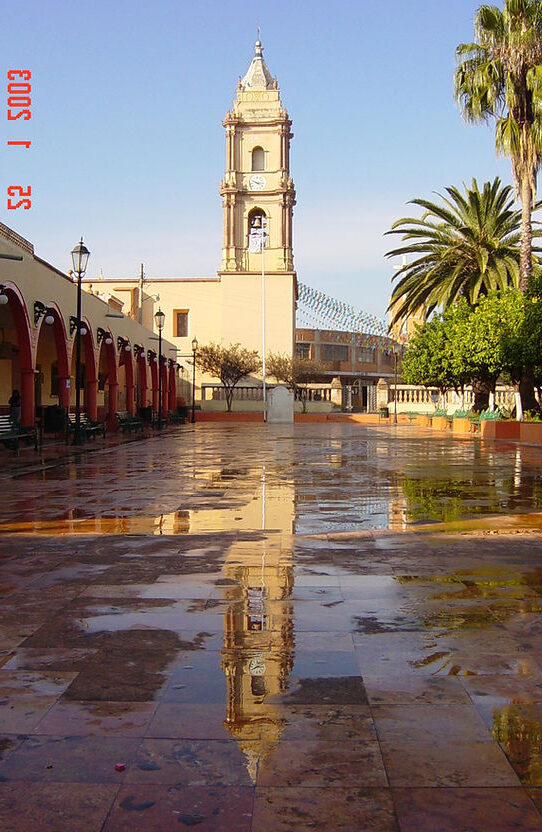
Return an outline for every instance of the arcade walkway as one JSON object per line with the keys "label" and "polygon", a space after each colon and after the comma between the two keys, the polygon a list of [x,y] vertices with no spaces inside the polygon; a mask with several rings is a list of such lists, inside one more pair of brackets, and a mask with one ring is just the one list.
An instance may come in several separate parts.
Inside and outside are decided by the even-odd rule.
{"label": "arcade walkway", "polygon": [[393,832],[542,830],[542,482],[540,453],[532,448],[439,436],[407,426],[304,425],[288,426],[200,424],[170,434],[93,453],[39,472],[4,471],[0,558],[0,832],[158,832],[195,827],[202,832]]}

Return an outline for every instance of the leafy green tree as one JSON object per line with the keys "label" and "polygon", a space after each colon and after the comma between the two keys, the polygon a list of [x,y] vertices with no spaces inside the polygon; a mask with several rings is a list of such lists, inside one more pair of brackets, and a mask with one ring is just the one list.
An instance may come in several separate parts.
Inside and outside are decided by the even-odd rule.
{"label": "leafy green tree", "polygon": [[323,365],[316,360],[300,358],[278,353],[268,353],[266,364],[268,374],[278,381],[287,385],[293,390],[295,398],[299,398],[302,403],[302,411],[306,412],[307,397],[309,384],[314,381],[323,371]]}
{"label": "leafy green tree", "polygon": [[196,363],[203,371],[220,380],[225,390],[228,413],[231,411],[232,402],[234,390],[241,379],[260,370],[262,365],[258,353],[241,347],[238,343],[227,346],[211,343],[211,344],[199,347],[196,356]]}
{"label": "leafy green tree", "polygon": [[424,323],[416,332],[409,342],[402,359],[402,367],[401,374],[404,381],[408,384],[419,384],[429,387],[437,387],[442,394],[461,385],[460,381],[453,363],[453,345],[450,339],[450,328],[440,315]]}
{"label": "leafy green tree", "polygon": [[503,10],[493,5],[482,5],[476,13],[474,23],[475,42],[459,44],[456,53],[458,62],[454,79],[455,95],[465,120],[472,123],[496,122],[496,153],[510,157],[515,185],[522,204],[520,286],[525,291],[532,271],[532,229],[531,216],[536,190],[536,175],[540,166],[542,145],[542,0],[505,0]]}
{"label": "leafy green tree", "polygon": [[482,296],[493,290],[519,285],[520,227],[521,213],[513,209],[513,197],[511,186],[502,187],[497,177],[492,183],[486,182],[481,191],[475,178],[463,194],[455,187],[445,188],[447,196],[440,195],[441,203],[420,199],[412,200],[412,204],[421,206],[425,210],[421,218],[407,217],[398,220],[386,234],[401,235],[403,245],[388,252],[387,257],[406,255],[416,258],[405,264],[396,275],[399,280],[392,293],[389,306],[392,316],[391,325],[422,310],[427,318],[435,308],[444,309],[464,297],[471,306]]}
{"label": "leafy green tree", "polygon": [[504,372],[515,382],[527,361],[532,361],[536,351],[533,341],[535,314],[531,325],[526,326],[525,309],[529,301],[520,291],[511,289],[501,293],[493,292],[481,298],[475,307],[470,307],[464,299],[421,326],[407,347],[403,361],[403,376],[407,382],[439,387],[443,391],[450,389],[462,390],[466,384],[471,384],[475,393],[474,410],[479,411],[488,407],[490,393],[494,391],[497,380]]}

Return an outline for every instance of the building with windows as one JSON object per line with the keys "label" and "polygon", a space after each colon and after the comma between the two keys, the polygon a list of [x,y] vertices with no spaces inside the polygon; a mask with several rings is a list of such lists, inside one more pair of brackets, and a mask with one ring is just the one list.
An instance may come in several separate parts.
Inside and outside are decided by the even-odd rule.
{"label": "building with windows", "polygon": [[344,389],[352,387],[350,404],[355,409],[373,411],[377,409],[377,383],[382,379],[390,384],[400,377],[401,362],[399,344],[387,338],[363,335],[353,332],[299,328],[296,331],[295,353],[297,357],[313,360],[319,363],[321,368],[314,384],[328,384],[333,381]]}

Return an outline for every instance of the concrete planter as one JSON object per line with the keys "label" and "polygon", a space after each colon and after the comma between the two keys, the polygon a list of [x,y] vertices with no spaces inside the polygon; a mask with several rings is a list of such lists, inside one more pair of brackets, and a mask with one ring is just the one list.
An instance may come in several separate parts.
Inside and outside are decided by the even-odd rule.
{"label": "concrete planter", "polygon": [[465,434],[474,433],[476,430],[476,426],[467,418],[454,418],[452,424],[452,431],[457,434]]}
{"label": "concrete planter", "polygon": [[411,420],[413,424],[419,427],[432,427],[432,417],[425,415],[418,415]]}
{"label": "concrete planter", "polygon": [[521,423],[513,421],[481,421],[480,426],[481,438],[488,439],[520,440],[520,431]]}
{"label": "concrete planter", "polygon": [[450,424],[448,420],[445,416],[432,416],[432,428],[437,430],[441,430],[441,431],[450,429]]}
{"label": "concrete planter", "polygon": [[520,440],[527,443],[542,445],[542,423],[532,422],[523,422],[519,423],[520,431]]}

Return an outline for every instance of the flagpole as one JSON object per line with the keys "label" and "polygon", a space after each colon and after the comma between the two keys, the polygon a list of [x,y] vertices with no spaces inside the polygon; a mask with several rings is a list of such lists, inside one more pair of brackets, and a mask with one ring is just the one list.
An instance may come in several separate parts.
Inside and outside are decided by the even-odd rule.
{"label": "flagpole", "polygon": [[266,218],[262,215],[261,256],[262,254],[261,290],[262,300],[261,304],[262,308],[262,364],[263,386],[263,421],[267,422],[266,401],[266,338],[265,315],[265,266],[264,253],[266,238]]}

